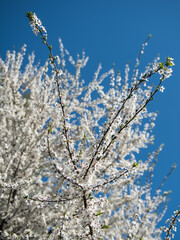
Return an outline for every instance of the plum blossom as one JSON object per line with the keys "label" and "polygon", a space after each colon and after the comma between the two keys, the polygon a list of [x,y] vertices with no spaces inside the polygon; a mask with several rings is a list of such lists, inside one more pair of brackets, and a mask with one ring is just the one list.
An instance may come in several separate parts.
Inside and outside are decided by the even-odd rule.
{"label": "plum blossom", "polygon": [[162,85],[160,88],[161,93],[162,92],[164,92],[164,88],[165,89]]}

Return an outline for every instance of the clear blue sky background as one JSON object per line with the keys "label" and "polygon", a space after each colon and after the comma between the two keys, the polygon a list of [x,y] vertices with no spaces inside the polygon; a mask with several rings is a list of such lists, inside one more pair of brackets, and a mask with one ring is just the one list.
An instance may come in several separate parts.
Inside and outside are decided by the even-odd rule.
{"label": "clear blue sky background", "polygon": [[[157,94],[154,100],[148,108],[153,111],[159,110],[159,114],[154,131],[156,137],[154,149],[156,149],[161,143],[165,144],[163,151],[160,153],[158,165],[156,167],[154,180],[154,188],[157,187],[173,163],[177,163],[177,168],[167,181],[164,189],[172,189],[171,199],[166,217],[169,217],[173,211],[177,209],[180,204],[180,159],[179,155],[180,143],[180,129],[179,125],[180,121],[180,17],[180,1],[176,0],[153,0],[149,1],[143,0],[58,0],[15,0],[0,0],[0,54],[4,59],[6,51],[14,49],[18,51],[25,42],[27,45],[27,50],[28,54],[35,50],[36,61],[40,60],[42,65],[47,58],[48,52],[44,45],[40,41],[39,37],[35,37],[32,32],[28,21],[25,16],[26,11],[30,11],[35,12],[42,21],[48,32],[48,36],[49,42],[53,45],[55,54],[59,54],[58,45],[58,37],[61,37],[65,46],[71,53],[74,57],[84,49],[90,58],[87,68],[87,81],[89,81],[97,67],[98,63],[101,62],[103,67],[103,73],[111,68],[114,62],[117,68],[123,71],[128,60],[132,69],[135,64],[135,60],[139,52],[141,45],[150,33],[152,37],[145,51],[142,62],[147,64],[159,53],[162,60],[169,55],[175,59],[175,64],[173,76],[164,83],[165,88],[165,92]],[[180,240],[180,230],[178,230],[175,240]]]}

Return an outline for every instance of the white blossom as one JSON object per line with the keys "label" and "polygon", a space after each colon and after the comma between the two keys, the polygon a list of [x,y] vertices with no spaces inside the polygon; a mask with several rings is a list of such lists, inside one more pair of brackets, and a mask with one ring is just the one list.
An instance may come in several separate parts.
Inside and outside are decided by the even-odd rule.
{"label": "white blossom", "polygon": [[164,92],[164,88],[165,89],[162,85],[160,88],[161,93],[162,92]]}

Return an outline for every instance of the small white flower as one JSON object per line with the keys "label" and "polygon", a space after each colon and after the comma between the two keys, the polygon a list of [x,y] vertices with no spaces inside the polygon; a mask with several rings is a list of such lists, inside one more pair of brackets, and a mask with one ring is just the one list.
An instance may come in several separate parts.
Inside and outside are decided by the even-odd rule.
{"label": "small white flower", "polygon": [[164,74],[164,69],[161,69],[157,72],[161,75]]}
{"label": "small white flower", "polygon": [[162,86],[161,85],[160,91],[163,92],[164,92],[164,89],[166,89]]}
{"label": "small white flower", "polygon": [[168,68],[167,70],[166,68],[166,73],[169,73],[167,74],[172,73],[173,69],[172,71],[172,68]]}
{"label": "small white flower", "polygon": [[61,69],[59,72],[60,77],[62,74],[63,76],[63,71]]}
{"label": "small white flower", "polygon": [[166,75],[165,73],[165,78],[168,78],[173,75],[168,73]]}

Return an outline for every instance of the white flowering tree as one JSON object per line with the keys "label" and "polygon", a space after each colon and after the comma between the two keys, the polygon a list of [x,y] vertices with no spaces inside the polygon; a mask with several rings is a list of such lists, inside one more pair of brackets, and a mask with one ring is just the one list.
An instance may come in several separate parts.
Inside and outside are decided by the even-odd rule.
{"label": "white flowering tree", "polygon": [[[146,148],[149,144],[153,143],[152,131],[157,114],[148,112],[147,106],[157,93],[164,90],[162,84],[165,79],[171,76],[173,63],[173,59],[169,57],[162,63],[157,57],[143,72],[139,73],[140,57],[150,37],[144,42],[131,79],[129,77],[129,64],[126,65],[124,77],[121,77],[120,72],[116,74],[114,68],[104,74],[100,74],[101,66],[100,64],[92,80],[87,86],[81,78],[81,71],[85,66],[88,59],[83,51],[82,57],[78,56],[75,62],[59,39],[61,56],[54,56],[52,52],[52,46],[48,44],[46,31],[41,22],[34,13],[28,12],[27,16],[35,34],[40,35],[43,42],[49,49],[49,60],[43,67],[34,66],[34,54],[29,57],[29,62],[23,71],[22,64],[25,52],[25,45],[20,53],[8,52],[5,62],[0,58],[0,122],[1,126],[0,139],[0,195],[0,239],[59,239],[70,240],[89,239],[93,240],[108,239],[118,240],[125,239],[137,240],[170,239],[180,212],[176,211],[170,220],[167,227],[160,226],[160,222],[166,210],[168,192],[162,192],[161,188],[167,175],[153,197],[151,193],[153,171],[161,146],[144,161],[139,159],[138,154],[142,148]],[[66,66],[67,60],[71,63],[75,70],[73,74]],[[104,90],[104,84],[109,86],[108,90]],[[149,81],[155,78],[154,85]],[[173,166],[169,174],[174,170]]]}

